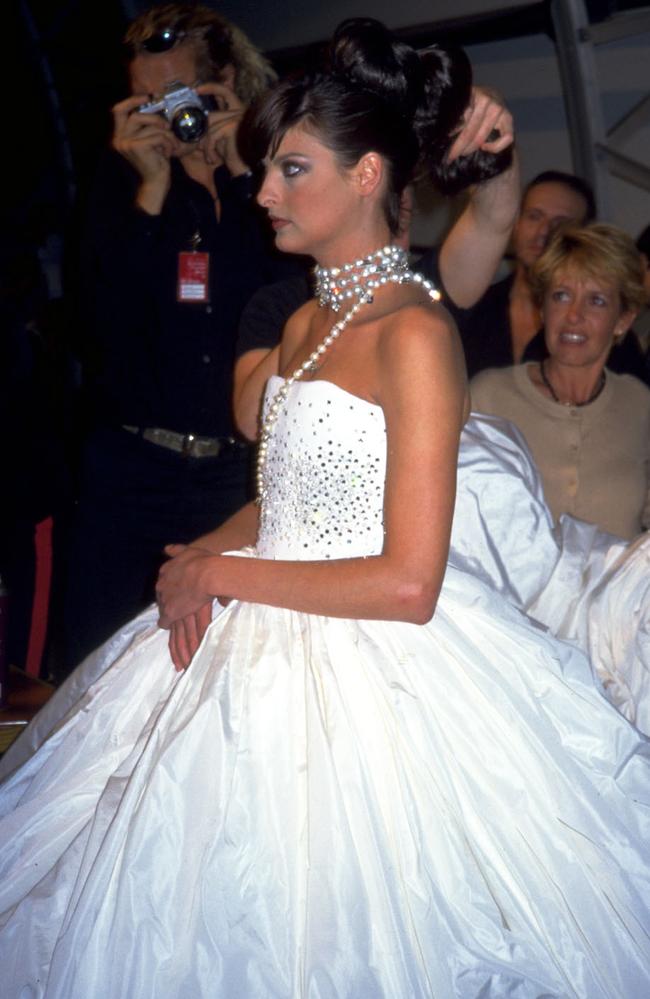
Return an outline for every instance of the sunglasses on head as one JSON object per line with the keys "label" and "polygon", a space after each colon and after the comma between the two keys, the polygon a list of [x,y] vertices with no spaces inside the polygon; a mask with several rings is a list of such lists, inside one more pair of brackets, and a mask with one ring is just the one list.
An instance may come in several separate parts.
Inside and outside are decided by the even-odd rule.
{"label": "sunglasses on head", "polygon": [[173,28],[166,28],[155,33],[143,40],[140,44],[143,49],[151,53],[160,53],[168,51],[186,36],[186,32]]}

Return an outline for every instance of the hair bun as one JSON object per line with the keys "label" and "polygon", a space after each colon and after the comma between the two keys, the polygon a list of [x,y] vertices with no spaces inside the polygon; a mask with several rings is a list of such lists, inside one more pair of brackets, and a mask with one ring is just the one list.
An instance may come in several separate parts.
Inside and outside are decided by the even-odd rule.
{"label": "hair bun", "polygon": [[496,154],[480,151],[448,161],[447,155],[471,99],[472,75],[471,65],[464,50],[456,46],[431,45],[420,54],[396,37],[380,22],[371,18],[349,18],[339,25],[327,50],[325,71],[374,96],[412,128],[419,146],[421,168],[443,193],[455,194],[472,184],[483,181],[499,173],[511,163],[512,149]]}
{"label": "hair bun", "polygon": [[495,157],[482,153],[447,162],[448,151],[462,123],[471,95],[471,68],[463,51],[433,46],[420,57],[411,47],[393,36],[384,25],[374,19],[358,18],[345,20],[337,29],[321,64],[276,85],[245,118],[237,138],[244,158],[254,168],[275,152],[287,131],[306,122],[346,169],[355,166],[363,155],[371,151],[384,157],[387,163],[384,211],[391,232],[399,232],[401,195],[405,188],[424,168],[432,181],[449,194],[494,174],[500,169]]}
{"label": "hair bun", "polygon": [[424,92],[424,77],[417,54],[411,47],[396,39],[383,23],[371,18],[351,18],[342,22],[336,30],[326,53],[326,71],[344,79],[381,99],[400,113],[413,116]]}

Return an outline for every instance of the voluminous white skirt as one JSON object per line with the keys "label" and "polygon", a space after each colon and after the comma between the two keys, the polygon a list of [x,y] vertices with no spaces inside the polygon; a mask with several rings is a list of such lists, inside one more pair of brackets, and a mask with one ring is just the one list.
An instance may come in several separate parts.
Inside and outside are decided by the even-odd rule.
{"label": "voluminous white skirt", "polygon": [[0,960],[3,999],[295,999],[407,999],[459,997],[637,999],[650,994],[650,762],[648,741],[605,700],[581,651],[551,638],[472,576],[450,567],[434,619],[428,626],[333,619],[236,602],[218,612],[187,672],[175,674],[152,608],[86,661],[57,693],[26,738],[2,760],[4,772],[22,762],[0,789]]}

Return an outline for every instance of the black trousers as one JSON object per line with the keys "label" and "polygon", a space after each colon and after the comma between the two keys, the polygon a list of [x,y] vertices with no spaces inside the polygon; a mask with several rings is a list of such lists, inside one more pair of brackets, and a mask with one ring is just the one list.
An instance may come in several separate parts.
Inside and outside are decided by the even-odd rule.
{"label": "black trousers", "polygon": [[85,446],[80,495],[70,529],[65,590],[64,631],[65,661],[59,665],[57,679],[62,679],[91,651],[117,629],[153,601],[156,576],[164,558],[163,546],[170,543],[187,543],[222,523],[250,499],[252,449],[241,445],[226,446],[215,458],[190,458],[148,442],[123,430],[101,429],[94,432]]}

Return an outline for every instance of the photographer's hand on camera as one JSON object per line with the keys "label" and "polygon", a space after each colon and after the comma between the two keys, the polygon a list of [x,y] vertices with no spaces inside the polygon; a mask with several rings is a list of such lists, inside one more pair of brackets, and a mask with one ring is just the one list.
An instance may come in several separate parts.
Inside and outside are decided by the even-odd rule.
{"label": "photographer's hand on camera", "polygon": [[170,158],[177,151],[178,141],[171,131],[169,123],[160,115],[137,113],[137,108],[147,101],[146,95],[138,95],[127,98],[115,105],[112,110],[114,125],[112,145],[135,169],[142,179],[136,199],[137,205],[148,214],[159,215],[171,184]]}
{"label": "photographer's hand on camera", "polygon": [[248,168],[239,155],[237,145],[237,132],[246,107],[231,88],[221,83],[211,82],[197,86],[197,93],[213,97],[219,109],[208,112],[208,128],[200,143],[206,162],[215,167],[223,163],[233,177],[247,173]]}

